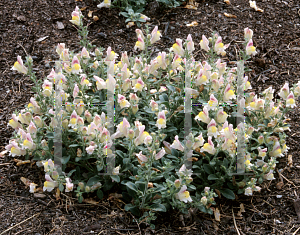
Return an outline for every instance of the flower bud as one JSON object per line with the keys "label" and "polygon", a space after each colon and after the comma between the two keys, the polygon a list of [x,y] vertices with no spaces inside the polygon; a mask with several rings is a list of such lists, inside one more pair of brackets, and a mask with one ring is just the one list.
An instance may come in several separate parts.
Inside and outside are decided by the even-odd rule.
{"label": "flower bud", "polygon": [[176,179],[174,183],[175,187],[178,188],[180,187],[181,183],[179,179]]}
{"label": "flower bud", "polygon": [[201,198],[201,202],[204,206],[207,205],[207,200],[206,196],[204,196]]}
{"label": "flower bud", "polygon": [[264,137],[262,135],[258,137],[258,140],[259,144],[263,144],[264,142]]}
{"label": "flower bud", "polygon": [[83,182],[79,182],[78,185],[79,186],[81,191],[85,190],[84,189],[84,183]]}
{"label": "flower bud", "polygon": [[132,111],[134,115],[137,113],[138,109],[138,105],[133,105],[132,107]]}
{"label": "flower bud", "polygon": [[153,183],[151,182],[148,183],[148,188],[153,188]]}
{"label": "flower bud", "polygon": [[42,147],[46,147],[47,145],[47,141],[46,140],[42,140],[41,143]]}
{"label": "flower bud", "polygon": [[68,121],[66,118],[63,122],[62,120],[62,125],[64,129],[67,129],[68,127]]}
{"label": "flower bud", "polygon": [[34,63],[33,62],[33,60],[31,56],[30,55],[27,59],[27,62],[30,64]]}
{"label": "flower bud", "polygon": [[78,148],[77,151],[77,157],[82,157],[82,150]]}
{"label": "flower bud", "polygon": [[128,137],[132,140],[133,139],[135,135],[134,130],[130,129],[128,133]]}
{"label": "flower bud", "polygon": [[266,165],[265,163],[262,168],[263,173],[265,173],[267,171],[268,167],[267,163]]}
{"label": "flower bud", "polygon": [[85,192],[90,192],[91,190],[92,189],[88,186],[85,187]]}
{"label": "flower bud", "polygon": [[245,187],[246,183],[243,181],[239,182],[237,184],[240,189]]}
{"label": "flower bud", "polygon": [[66,110],[69,112],[73,111],[72,110],[71,104],[69,103],[67,103],[66,106]]}
{"label": "flower bud", "polygon": [[98,56],[102,56],[102,54],[98,48],[96,48],[95,51],[95,55]]}
{"label": "flower bud", "polygon": [[193,180],[190,176],[186,181],[187,184],[190,184]]}

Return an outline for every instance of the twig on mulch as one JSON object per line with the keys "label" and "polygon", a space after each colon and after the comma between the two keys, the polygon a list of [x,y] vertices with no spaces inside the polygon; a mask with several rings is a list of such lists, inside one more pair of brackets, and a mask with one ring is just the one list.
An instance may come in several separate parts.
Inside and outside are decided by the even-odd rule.
{"label": "twig on mulch", "polygon": [[18,45],[20,45],[22,47],[28,57],[28,54],[24,47],[22,45],[18,43]]}
{"label": "twig on mulch", "polygon": [[25,220],[7,229],[1,233],[0,234],[1,235],[9,231],[14,228],[27,221],[34,217],[35,217],[41,214],[42,213],[38,213],[34,215],[29,218],[28,218]]}
{"label": "twig on mulch", "polygon": [[300,228],[299,226],[299,228],[291,235],[296,235]]}
{"label": "twig on mulch", "polygon": [[286,180],[287,182],[291,184],[295,187],[297,186],[293,183],[293,182],[289,180],[278,171],[278,169],[276,169],[278,174],[280,175],[278,176],[280,176]]}
{"label": "twig on mulch", "polygon": [[237,226],[234,213],[233,210],[233,206],[232,208],[232,212],[234,223],[234,225],[238,235],[240,235],[240,233]]}

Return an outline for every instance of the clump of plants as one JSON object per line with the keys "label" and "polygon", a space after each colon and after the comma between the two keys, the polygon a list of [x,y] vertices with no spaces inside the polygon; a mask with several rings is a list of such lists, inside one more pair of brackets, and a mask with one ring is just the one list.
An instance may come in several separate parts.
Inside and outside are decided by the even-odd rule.
{"label": "clump of plants", "polygon": [[[243,79],[245,97],[238,101],[236,95],[237,73],[236,67],[231,68],[219,57],[225,55],[229,45],[224,45],[221,37],[216,32],[209,39],[203,35],[200,43],[201,49],[209,55],[206,61],[196,61],[193,56],[194,43],[190,34],[186,40],[176,39],[176,43],[167,51],[160,51],[155,58],[151,59],[149,51],[162,36],[157,26],[150,32],[147,27],[145,34],[140,29],[136,29],[137,39],[135,49],[139,51],[138,55],[129,58],[126,51],[119,55],[110,49],[96,48],[87,41],[87,27],[83,26],[82,14],[76,6],[71,22],[77,26],[82,39],[80,43],[83,47],[80,53],[76,54],[68,49],[64,43],[58,44],[56,50],[61,66],[52,71],[44,80],[37,79],[32,67],[33,62],[30,56],[23,62],[19,55],[12,69],[25,74],[36,84],[33,88],[35,95],[30,99],[30,103],[20,111],[15,111],[8,125],[15,130],[12,138],[6,148],[12,157],[18,156],[33,161],[45,170],[45,180],[42,191],[74,192],[80,203],[94,191],[100,199],[113,188],[121,194],[126,205],[125,209],[149,224],[156,219],[156,212],[166,212],[172,208],[188,214],[189,208],[196,208],[206,213],[213,213],[217,193],[229,199],[235,199],[235,194],[252,195],[254,191],[261,191],[259,185],[265,180],[272,180],[278,157],[282,157],[288,150],[285,141],[286,135],[284,131],[289,129],[283,117],[289,109],[295,107],[295,100],[300,94],[300,83],[294,84],[290,90],[287,82],[280,91],[281,100],[273,101],[274,90],[270,87],[264,91],[261,99],[253,92],[246,92],[252,87],[246,75]],[[236,112],[231,104],[239,102],[245,104],[245,136],[246,143],[244,164],[247,175],[231,175],[236,169],[237,133],[242,126],[236,124]],[[240,52],[241,59],[247,60],[257,53],[252,41],[253,30],[245,28],[245,51]],[[191,130],[185,139],[185,98],[186,94],[191,94],[193,104],[191,108]],[[61,127],[61,159],[54,161],[57,126]],[[114,117],[110,117],[108,96],[114,93]],[[110,173],[107,169],[107,158],[114,154],[114,166]],[[58,90],[63,104],[60,111],[54,104]],[[29,182],[30,192],[34,193],[42,188],[33,182]],[[187,72],[191,80],[190,88],[185,82]],[[187,167],[186,162],[192,163],[192,168]]]}
{"label": "clump of plants", "polygon": [[[98,5],[96,6],[99,8],[105,7],[108,8],[113,7],[120,8],[120,11],[121,9],[120,15],[122,15],[126,18],[125,22],[127,23],[128,21],[128,27],[130,27],[136,23],[138,27],[140,27],[140,23],[143,23],[151,19],[142,13],[147,5],[148,4],[154,1],[144,0],[112,0],[114,1],[109,0],[105,0]],[[182,0],[154,0],[161,6],[165,8],[175,8],[181,5],[184,1]]]}

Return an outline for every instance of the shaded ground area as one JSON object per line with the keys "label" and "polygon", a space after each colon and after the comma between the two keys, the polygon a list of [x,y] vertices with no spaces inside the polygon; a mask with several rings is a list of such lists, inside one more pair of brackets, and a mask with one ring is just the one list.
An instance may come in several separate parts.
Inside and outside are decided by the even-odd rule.
{"label": "shaded ground area", "polygon": [[[29,165],[17,167],[15,162],[9,157],[0,160],[0,234],[176,234],[237,234],[237,229],[243,234],[300,234],[298,220],[293,203],[300,191],[299,170],[300,166],[299,147],[300,142],[299,121],[299,107],[288,114],[291,131],[286,144],[290,147],[288,155],[292,155],[293,163],[287,167],[287,155],[279,160],[278,169],[284,168],[280,176],[276,173],[274,181],[263,183],[262,192],[251,197],[240,196],[233,202],[222,198],[217,200],[221,214],[221,222],[214,221],[214,217],[197,212],[186,218],[175,212],[163,214],[157,219],[156,230],[152,231],[142,223],[138,225],[132,215],[124,211],[122,201],[113,196],[105,197],[98,205],[78,204],[72,195],[61,195],[60,201],[50,194],[44,195],[44,198],[34,198],[20,180],[22,176],[41,184],[43,177],[40,169]],[[78,38],[76,30],[69,21],[76,5],[84,9],[85,23],[91,23],[89,37],[93,44],[106,48],[110,45],[115,52],[128,51],[131,55],[136,40],[135,27],[126,29],[123,17],[119,16],[117,9],[96,9],[97,2],[91,1],[55,0],[39,0],[17,1],[8,0],[0,2],[0,82],[0,152],[4,149],[13,131],[7,125],[13,111],[22,109],[33,95],[30,89],[31,81],[20,74],[10,70],[19,54],[24,59],[27,53],[32,55],[38,77],[42,79],[49,74],[52,65],[44,61],[57,59],[55,48],[58,43],[63,42],[72,50],[79,51]],[[264,12],[255,12],[246,0],[231,0],[231,5],[227,5],[221,1],[200,1],[197,11],[180,8],[167,11],[153,5],[146,10],[145,14],[151,18],[150,27],[157,25],[164,36],[156,48],[166,50],[172,46],[176,38],[186,38],[190,32],[195,43],[197,59],[204,59],[198,44],[202,35],[210,36],[213,31],[217,31],[223,38],[224,43],[232,43],[227,52],[226,62],[235,61],[237,50],[243,37],[243,28],[248,27],[254,30],[254,44],[259,52],[253,61],[246,62],[253,71],[248,74],[254,91],[258,93],[272,85],[277,99],[279,90],[287,80],[290,85],[300,80],[300,2],[291,0],[258,0],[257,4]],[[100,19],[95,22],[87,16],[89,9]],[[186,24],[196,20],[200,25],[187,28]],[[237,16],[237,18],[226,18],[223,13],[229,13]],[[241,202],[246,211],[238,215]],[[63,23],[64,29],[58,29],[58,22]],[[232,208],[235,215],[236,228],[234,224]],[[8,232],[2,233],[9,228]]]}

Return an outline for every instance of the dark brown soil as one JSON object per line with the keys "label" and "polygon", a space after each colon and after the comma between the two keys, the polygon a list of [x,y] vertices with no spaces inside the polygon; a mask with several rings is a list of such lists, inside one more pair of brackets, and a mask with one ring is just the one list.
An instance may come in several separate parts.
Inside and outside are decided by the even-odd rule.
{"label": "dark brown soil", "polygon": [[[44,199],[34,198],[20,180],[22,176],[41,183],[43,178],[40,170],[33,166],[25,165],[18,167],[11,157],[0,158],[0,234],[169,234],[238,234],[237,230],[242,234],[300,234],[298,219],[294,206],[294,201],[300,193],[299,169],[300,165],[299,147],[300,143],[299,121],[299,106],[288,114],[291,132],[288,132],[287,144],[290,148],[288,155],[292,155],[293,163],[291,167],[287,167],[287,155],[279,160],[278,169],[284,168],[281,179],[276,172],[274,181],[264,183],[262,192],[251,197],[241,196],[234,202],[222,198],[217,200],[221,214],[221,221],[217,222],[212,216],[198,213],[182,220],[177,212],[165,213],[157,218],[155,232],[144,224],[138,225],[132,215],[124,211],[122,201],[111,197],[105,197],[98,205],[80,204],[70,195],[62,195],[59,201],[51,194],[47,194]],[[28,102],[31,96],[31,81],[20,74],[10,70],[19,54],[24,59],[27,53],[32,56],[38,77],[42,79],[49,74],[51,67],[44,61],[57,58],[55,48],[57,44],[63,42],[71,49],[80,50],[77,31],[69,21],[76,5],[84,9],[85,23],[92,23],[89,28],[89,39],[96,45],[106,48],[110,45],[115,52],[128,51],[131,55],[136,40],[135,27],[129,29],[125,27],[124,18],[119,15],[117,9],[99,9],[95,6],[100,3],[89,0],[84,1],[64,0],[30,0],[16,1],[0,1],[0,151],[4,150],[13,131],[7,125],[13,111],[22,109]],[[259,93],[271,85],[276,91],[275,98],[279,98],[277,94],[286,80],[290,85],[297,82],[300,77],[300,2],[296,0],[258,0],[257,4],[264,12],[257,12],[250,8],[248,0],[231,0],[231,6],[220,1],[200,1],[197,11],[179,8],[168,11],[153,7],[147,9],[145,14],[151,18],[150,27],[157,25],[164,36],[158,45],[158,49],[169,49],[177,38],[186,38],[190,32],[196,45],[204,34],[209,37],[213,31],[217,31],[223,38],[224,43],[231,43],[231,47],[227,50],[228,61],[235,61],[239,43],[243,38],[243,29],[248,27],[254,30],[254,43],[259,53],[252,61],[246,63],[253,70],[248,74],[254,91]],[[94,11],[93,15],[99,16],[99,20],[95,22],[87,16],[89,10]],[[245,205],[245,212],[237,216],[241,202]],[[200,25],[187,28],[186,24],[196,20]],[[238,18],[225,18],[224,13],[234,14]],[[63,22],[64,29],[57,29],[57,22]],[[196,59],[204,58],[199,51]],[[235,215],[236,228],[234,224],[232,208]],[[49,36],[41,42],[36,40]],[[199,50],[199,44],[195,50]]]}

